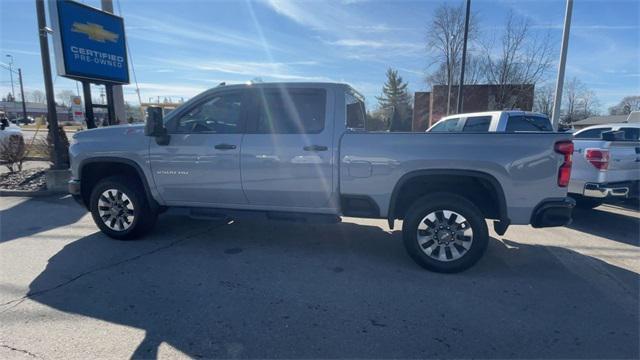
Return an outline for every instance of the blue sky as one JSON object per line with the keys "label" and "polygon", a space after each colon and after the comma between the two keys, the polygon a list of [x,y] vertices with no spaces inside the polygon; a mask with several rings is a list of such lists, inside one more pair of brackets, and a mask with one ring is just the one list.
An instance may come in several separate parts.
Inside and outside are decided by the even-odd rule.
{"label": "blue sky", "polygon": [[[369,106],[373,105],[384,81],[386,68],[395,67],[408,82],[411,91],[423,91],[429,88],[424,80],[430,62],[425,43],[426,31],[434,10],[442,1],[390,1],[370,0],[302,1],[176,1],[114,0],[114,7],[124,17],[131,54],[143,101],[153,97],[188,98],[223,81],[230,83],[244,82],[259,77],[266,81],[336,81],[349,83],[367,96]],[[640,95],[640,0],[575,0],[566,77],[577,77],[596,93],[604,110],[627,95]],[[6,54],[13,54],[15,66],[23,69],[26,90],[43,89],[34,1],[0,0],[0,61],[7,63]],[[559,53],[565,2],[561,0],[515,1],[472,0],[472,9],[477,12],[482,37],[491,37],[501,30],[509,10],[530,19],[536,34],[550,34],[555,54]],[[75,81],[55,76],[55,91],[65,89],[76,90]],[[0,93],[4,96],[10,89],[8,72],[1,69]],[[138,102],[133,83],[125,88],[125,99],[133,104]],[[100,0],[82,0],[86,4],[99,7]],[[554,66],[547,79],[553,83],[556,76]],[[459,5],[463,0],[449,1]]]}

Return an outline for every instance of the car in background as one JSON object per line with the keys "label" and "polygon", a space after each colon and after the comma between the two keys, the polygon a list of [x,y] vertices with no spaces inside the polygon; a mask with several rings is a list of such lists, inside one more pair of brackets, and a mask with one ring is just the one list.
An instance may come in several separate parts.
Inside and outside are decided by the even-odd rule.
{"label": "car in background", "polygon": [[540,113],[516,110],[508,111],[495,111],[470,113],[451,115],[443,118],[425,131],[428,132],[504,132],[508,133],[519,132],[553,132],[553,127],[549,118],[545,115]]}
{"label": "car in background", "polygon": [[17,125],[26,125],[34,123],[35,121],[33,118],[28,116],[27,118],[20,118],[12,119],[11,122]]}
{"label": "car in background", "polygon": [[23,134],[21,128],[17,125],[10,123],[5,117],[0,124],[0,148],[3,148],[8,145],[9,140],[12,135],[17,136],[23,139]]}
{"label": "car in background", "polygon": [[574,133],[574,144],[573,169],[568,191],[570,196],[575,199],[578,207],[585,208],[594,208],[605,202],[615,200],[638,199],[640,183],[640,123],[617,123],[591,126]]}

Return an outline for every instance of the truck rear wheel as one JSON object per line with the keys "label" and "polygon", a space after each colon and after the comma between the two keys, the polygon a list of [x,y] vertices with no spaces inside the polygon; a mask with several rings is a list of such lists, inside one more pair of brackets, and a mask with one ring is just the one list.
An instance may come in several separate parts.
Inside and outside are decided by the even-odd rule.
{"label": "truck rear wheel", "polygon": [[463,271],[476,263],[482,256],[488,244],[488,231],[486,223],[481,211],[470,201],[458,195],[446,193],[437,193],[419,198],[409,209],[404,217],[403,228],[403,238],[405,247],[411,258],[424,268],[436,272],[451,273]]}
{"label": "truck rear wheel", "polygon": [[152,210],[146,198],[144,191],[138,183],[130,178],[121,176],[114,176],[103,179],[97,183],[92,192],[89,205],[94,221],[101,231],[110,237],[121,240],[126,240],[138,238],[150,231],[156,223],[157,213]]}

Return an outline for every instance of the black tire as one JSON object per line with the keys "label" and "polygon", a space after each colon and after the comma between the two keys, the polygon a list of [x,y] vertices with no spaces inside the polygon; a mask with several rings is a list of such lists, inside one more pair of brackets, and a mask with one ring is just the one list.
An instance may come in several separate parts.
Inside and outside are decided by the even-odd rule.
{"label": "black tire", "polygon": [[589,198],[581,196],[572,196],[572,197],[576,202],[576,207],[582,209],[587,209],[585,210],[593,209],[603,204],[603,201],[596,199]]}
{"label": "black tire", "polygon": [[[153,211],[147,199],[143,188],[136,180],[125,176],[114,176],[100,180],[93,189],[91,194],[89,207],[94,221],[103,233],[112,238],[120,240],[129,240],[138,238],[149,232],[154,226],[157,219],[157,212]],[[133,217],[132,221],[126,223],[127,228],[122,230],[113,229],[108,226],[100,215],[99,206],[100,198],[104,192],[111,189],[116,190],[127,196],[132,204],[133,210]],[[125,222],[120,223],[125,225]]]}
{"label": "black tire", "polygon": [[[453,273],[463,271],[474,265],[482,256],[488,244],[488,229],[482,212],[470,201],[463,197],[449,193],[436,193],[419,198],[414,202],[405,215],[403,225],[403,239],[406,250],[411,258],[422,267],[431,271],[445,273]],[[453,223],[458,219],[457,215],[461,215],[466,220],[466,224],[451,224],[463,232],[470,228],[472,232],[470,243],[462,244],[462,237],[468,240],[468,236],[460,235],[443,235],[451,241],[450,245],[441,245],[433,239],[441,239],[436,231],[434,235],[426,235],[432,232],[430,228],[439,228],[434,222],[432,227],[427,226],[428,230],[421,230],[425,234],[423,238],[431,239],[421,245],[418,238],[418,227],[426,217],[431,214],[442,215],[442,211],[456,212],[456,217],[450,214],[451,218],[443,220],[442,224],[453,219]],[[438,255],[442,250],[445,257],[452,255],[450,260],[444,261],[433,258],[437,249]],[[451,250],[454,246],[458,255],[453,256]],[[426,253],[432,247],[436,247],[431,252],[432,257]],[[442,233],[447,233],[454,230],[447,230],[446,224]],[[429,248],[423,251],[423,247],[430,244]],[[468,250],[461,246],[468,246]],[[460,256],[456,260],[454,256]]]}

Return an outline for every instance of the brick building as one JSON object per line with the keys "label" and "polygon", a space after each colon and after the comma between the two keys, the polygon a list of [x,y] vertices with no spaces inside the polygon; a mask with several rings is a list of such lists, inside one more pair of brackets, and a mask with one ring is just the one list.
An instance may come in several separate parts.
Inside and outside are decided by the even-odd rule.
{"label": "brick building", "polygon": [[[463,109],[465,113],[519,108],[518,109],[530,111],[533,107],[535,85],[531,84],[515,84],[511,85],[465,85],[463,89]],[[448,85],[434,85],[431,92],[415,92],[414,97],[414,109],[412,125],[412,130],[420,132],[425,130],[447,114],[447,97]],[[451,93],[449,114],[455,114],[457,100],[458,86],[451,86]]]}

